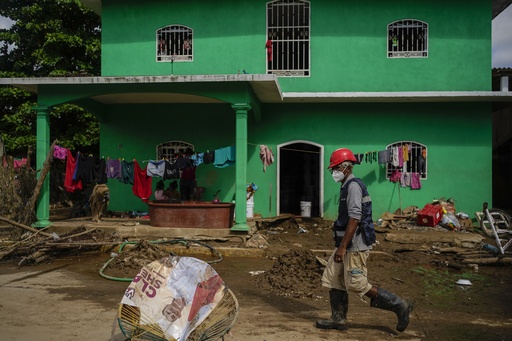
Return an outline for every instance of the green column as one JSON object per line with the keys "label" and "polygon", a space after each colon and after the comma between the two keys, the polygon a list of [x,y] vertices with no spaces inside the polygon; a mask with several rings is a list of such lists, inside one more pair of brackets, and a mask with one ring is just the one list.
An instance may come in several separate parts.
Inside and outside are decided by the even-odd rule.
{"label": "green column", "polygon": [[[39,177],[50,148],[49,108],[45,106],[32,107],[37,113],[37,125],[36,158],[36,169],[38,170],[37,177]],[[42,187],[36,206],[36,216],[37,220],[33,225],[33,227],[38,228],[46,227],[52,223],[49,221],[50,209],[50,174],[48,173]]]}
{"label": "green column", "polygon": [[244,103],[242,104],[235,104],[231,106],[235,110],[236,116],[236,176],[235,199],[236,204],[235,209],[235,223],[231,230],[234,231],[249,231],[249,227],[247,223],[246,214],[246,205],[247,161],[247,122],[248,112],[252,107],[249,105]]}

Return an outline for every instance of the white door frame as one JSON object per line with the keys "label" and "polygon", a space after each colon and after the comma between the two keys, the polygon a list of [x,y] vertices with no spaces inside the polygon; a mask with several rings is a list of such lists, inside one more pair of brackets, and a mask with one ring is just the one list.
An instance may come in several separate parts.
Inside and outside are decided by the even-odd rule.
{"label": "white door frame", "polygon": [[324,162],[324,146],[320,144],[311,141],[305,140],[293,140],[277,145],[277,176],[276,211],[278,216],[280,213],[280,174],[281,152],[281,148],[289,145],[298,143],[309,144],[320,148],[319,169],[320,180],[319,187],[319,213],[320,217],[324,217],[324,172],[323,168]]}

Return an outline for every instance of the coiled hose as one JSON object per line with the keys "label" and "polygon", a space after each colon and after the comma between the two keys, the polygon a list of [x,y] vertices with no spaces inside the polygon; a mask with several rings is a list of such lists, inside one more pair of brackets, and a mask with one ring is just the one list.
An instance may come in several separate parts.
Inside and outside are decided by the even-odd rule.
{"label": "coiled hose", "polygon": [[[149,241],[149,243],[154,244],[176,244],[180,243],[188,247],[192,243],[198,244],[207,247],[219,258],[214,260],[206,262],[210,264],[217,263],[223,260],[223,256],[213,247],[205,243],[199,241],[187,239],[175,239],[173,240],[163,241],[159,240],[155,241]],[[108,266],[111,261],[116,258],[116,256],[110,258],[101,268],[99,271],[99,275],[102,277],[110,280],[126,282],[131,282],[134,278],[124,278],[109,276],[103,272]],[[130,244],[136,244],[140,241],[126,241],[121,244],[119,248],[119,253],[121,253],[125,245]]]}

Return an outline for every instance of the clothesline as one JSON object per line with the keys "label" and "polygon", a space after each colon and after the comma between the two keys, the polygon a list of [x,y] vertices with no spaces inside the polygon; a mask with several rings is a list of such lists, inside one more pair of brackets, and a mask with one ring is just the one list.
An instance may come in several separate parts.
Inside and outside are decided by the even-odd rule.
{"label": "clothesline", "polygon": [[123,159],[102,158],[84,155],[79,152],[74,156],[70,150],[58,146],[54,150],[54,157],[60,159],[66,160],[66,173],[64,186],[68,192],[72,192],[83,189],[86,185],[97,182],[98,184],[105,183],[110,179],[117,179],[122,182],[128,184],[132,184],[133,193],[144,201],[147,202],[152,192],[152,177],[161,177],[164,179],[179,179],[182,174],[193,166],[196,167],[203,163],[211,163],[217,168],[225,168],[235,163],[235,148],[232,146],[221,148],[211,152],[209,156],[203,154],[205,153],[195,153],[188,157],[179,157],[172,163],[168,160],[143,160],[142,162],[148,163],[146,168],[142,169],[135,158],[130,162]]}

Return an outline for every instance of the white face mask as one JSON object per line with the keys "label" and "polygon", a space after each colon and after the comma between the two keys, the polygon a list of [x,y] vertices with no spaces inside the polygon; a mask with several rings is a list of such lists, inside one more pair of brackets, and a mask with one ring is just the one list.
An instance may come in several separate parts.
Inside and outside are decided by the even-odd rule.
{"label": "white face mask", "polygon": [[345,175],[342,171],[338,170],[334,170],[336,171],[333,171],[332,176],[333,180],[337,183],[343,181],[344,177],[345,179]]}

